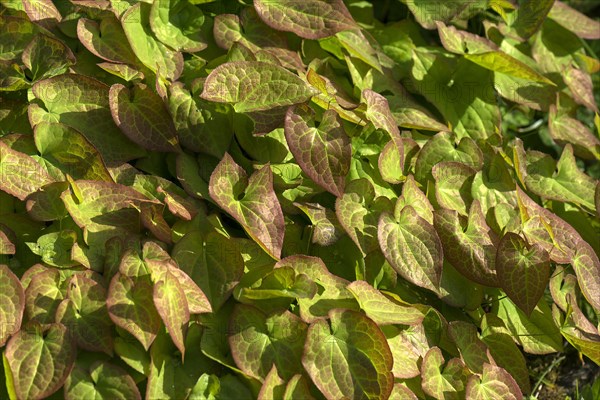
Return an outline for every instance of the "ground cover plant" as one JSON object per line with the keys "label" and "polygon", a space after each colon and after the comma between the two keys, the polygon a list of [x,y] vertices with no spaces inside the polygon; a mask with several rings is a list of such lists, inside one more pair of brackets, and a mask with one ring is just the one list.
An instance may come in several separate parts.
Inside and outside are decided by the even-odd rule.
{"label": "ground cover plant", "polygon": [[600,398],[600,383],[593,384],[600,362],[600,165],[600,118],[597,114],[600,28],[597,2],[533,0],[382,1],[346,0],[69,0],[0,0],[0,344],[2,351],[0,397],[14,399],[503,399],[548,398],[559,364],[568,359],[570,387],[557,394],[589,400]]}

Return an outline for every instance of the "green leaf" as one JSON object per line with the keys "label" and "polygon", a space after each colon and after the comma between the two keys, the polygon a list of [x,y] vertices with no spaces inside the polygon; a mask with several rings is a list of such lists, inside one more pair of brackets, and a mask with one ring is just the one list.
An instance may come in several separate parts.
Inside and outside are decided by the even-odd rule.
{"label": "green leaf", "polygon": [[548,253],[538,244],[530,245],[520,236],[509,232],[499,241],[496,258],[496,269],[501,286],[514,303],[522,309],[526,315],[530,315],[543,295],[548,284],[550,276],[550,262]]}
{"label": "green leaf", "polygon": [[146,149],[154,151],[164,151],[177,152],[179,148],[174,124],[168,110],[159,96],[146,86],[135,86],[131,91],[121,84],[115,84],[109,89],[109,103],[112,116],[116,124],[129,139]]}
{"label": "green leaf", "polygon": [[460,162],[476,170],[482,169],[483,161],[483,155],[481,150],[472,138],[462,138],[457,145],[453,134],[442,132],[437,134],[427,141],[418,154],[415,166],[415,179],[424,185],[426,179],[433,180],[432,171],[433,167],[440,162],[449,161],[453,161]]}
{"label": "green leaf", "polygon": [[416,338],[412,337],[412,332],[408,330],[401,330],[394,326],[386,326],[381,328],[386,336],[387,341],[393,356],[394,361],[392,371],[395,378],[404,379],[409,379],[420,375],[419,362],[421,355],[418,348],[418,344],[415,344]]}
{"label": "green leaf", "polygon": [[480,54],[497,50],[498,46],[490,40],[473,33],[457,29],[451,25],[446,25],[442,22],[436,20],[436,24],[442,45],[449,52],[457,54],[466,55]]}
{"label": "green leaf", "polygon": [[422,386],[425,393],[437,399],[452,400],[463,398],[466,385],[467,375],[467,370],[462,360],[455,358],[451,359],[444,367],[444,358],[441,351],[438,347],[432,347],[427,353],[424,358],[421,366]]}
{"label": "green leaf", "polygon": [[267,165],[248,177],[246,173],[227,153],[211,175],[209,187],[211,198],[240,223],[246,232],[274,259],[280,259],[284,234],[285,229],[282,210],[278,200],[273,190],[273,177],[270,169]]}
{"label": "green leaf", "polygon": [[75,275],[69,281],[66,298],[60,304],[56,312],[56,321],[66,325],[79,347],[91,351],[103,351],[111,356],[113,352],[112,323],[107,312],[106,301],[107,297],[105,288],[100,284],[92,279],[79,275]]}
{"label": "green leaf", "polygon": [[213,70],[206,79],[201,97],[209,101],[234,104],[234,110],[240,113],[267,110],[282,106],[287,106],[304,102],[316,94],[317,90],[311,87],[296,75],[278,66],[261,62],[247,61],[239,61],[223,64]]}
{"label": "green leaf", "polygon": [[501,298],[498,303],[497,315],[503,320],[507,328],[513,337],[523,348],[525,352],[533,354],[546,354],[561,351],[563,347],[561,335],[559,329],[552,320],[551,311],[544,299],[540,301],[530,316],[528,318],[509,298]]}
{"label": "green leaf", "polygon": [[33,253],[41,256],[43,262],[52,266],[63,268],[73,267],[78,263],[71,260],[71,250],[77,239],[77,234],[73,231],[68,229],[64,229],[57,232],[50,232],[39,237],[36,244],[30,243],[32,244],[27,243]]}
{"label": "green leaf", "polygon": [[41,121],[58,122],[71,126],[81,133],[100,153],[105,162],[124,161],[139,157],[145,153],[122,134],[112,120],[109,107],[109,87],[105,84],[87,76],[74,74],[64,74],[37,82],[32,87],[33,95],[43,103],[45,110],[41,108],[42,104],[30,103],[30,124],[35,125]]}
{"label": "green leaf", "polygon": [[10,336],[14,334],[20,330],[25,304],[25,294],[21,283],[14,273],[5,265],[0,265],[0,295],[2,307],[0,309],[0,324],[3,328],[0,332],[0,346],[4,346]]}
{"label": "green leaf", "polygon": [[478,201],[476,199],[471,206],[466,231],[457,212],[445,209],[436,210],[434,214],[434,225],[440,237],[445,258],[460,272],[468,278],[480,284],[493,287],[499,287],[495,269],[496,249],[497,237],[487,224]]}
{"label": "green leaf", "polygon": [[9,61],[18,59],[27,45],[33,38],[39,27],[23,16],[12,16],[7,13],[3,13],[0,17],[0,61]]}
{"label": "green leaf", "polygon": [[34,323],[13,336],[6,346],[5,355],[11,370],[16,394],[19,399],[44,399],[60,389],[74,364],[76,351],[74,343],[70,341],[65,327],[60,324],[53,324],[44,329]]}
{"label": "green leaf", "polygon": [[391,265],[403,278],[416,285],[438,292],[442,271],[443,259],[442,244],[433,226],[417,214],[410,206],[405,206],[399,214],[398,218],[393,218],[389,213],[382,213],[378,227],[378,238],[381,249]]}
{"label": "green leaf", "polygon": [[77,23],[77,35],[81,43],[92,53],[98,57],[110,62],[132,64],[136,64],[137,60],[128,42],[123,29],[118,19],[113,14],[107,14],[102,18],[100,22],[84,18],[80,18]]}
{"label": "green leaf", "polygon": [[461,13],[465,9],[473,4],[473,2],[466,0],[459,0],[451,2],[446,2],[442,3],[432,0],[418,0],[416,1],[402,0],[413,14],[418,23],[427,29],[436,29],[435,21],[448,22]]}
{"label": "green leaf", "polygon": [[170,87],[170,93],[168,107],[173,119],[179,140],[182,146],[195,152],[205,153],[220,158],[228,149],[233,135],[222,131],[222,127],[229,124],[228,114],[223,112],[216,104],[200,99],[195,96],[179,82],[175,82]]}
{"label": "green leaf", "polygon": [[534,33],[538,31],[553,6],[554,0],[524,0],[519,3],[519,7],[517,11],[517,16],[512,25],[512,27],[517,33],[520,36],[524,39],[530,38]]}
{"label": "green leaf", "polygon": [[116,325],[122,328],[130,333],[148,350],[150,346],[156,337],[161,326],[161,318],[155,307],[153,300],[153,290],[152,286],[148,280],[143,278],[133,278],[117,273],[112,279],[109,289],[106,303],[110,317]]}
{"label": "green leaf", "polygon": [[143,2],[132,6],[121,16],[121,24],[131,47],[137,58],[147,67],[158,75],[161,75],[174,82],[181,75],[183,68],[183,57],[181,53],[177,51],[173,51],[160,41],[156,39],[151,29],[150,21],[151,5]]}
{"label": "green leaf", "polygon": [[166,272],[162,277],[162,279],[154,283],[153,298],[154,304],[168,331],[174,343],[182,354],[182,359],[185,352],[185,339],[187,328],[190,318],[190,313],[186,296],[177,278],[171,272]]}
{"label": "green leaf", "polygon": [[205,20],[201,9],[192,5],[186,0],[169,0],[154,2],[151,9],[149,21],[153,32],[161,42],[174,49],[180,51],[195,52],[203,50],[208,46],[203,36],[202,29]]}
{"label": "green leaf", "polygon": [[73,128],[59,123],[54,123],[42,122],[34,127],[34,137],[37,148],[43,158],[61,170],[64,174],[68,174],[75,179],[84,179],[113,182],[113,179],[109,173],[103,161],[101,156],[93,146],[83,135]]}
{"label": "green leaf", "polygon": [[364,281],[355,281],[346,288],[352,293],[367,316],[379,325],[395,324],[408,325],[418,324],[423,321],[424,315],[422,310],[407,303],[403,304],[394,301]]}
{"label": "green leaf", "polygon": [[566,326],[561,327],[561,333],[569,343],[579,351],[592,360],[596,364],[600,364],[600,335],[588,333],[580,330],[572,326]]}
{"label": "green leaf", "polygon": [[50,324],[54,322],[57,308],[66,295],[66,282],[58,270],[42,268],[39,272],[32,276],[31,281],[25,288],[25,310],[29,321],[34,321],[44,325]]}
{"label": "green leaf", "polygon": [[495,134],[500,128],[500,111],[491,84],[482,84],[482,82],[490,82],[494,79],[492,72],[464,58],[459,58],[452,55],[436,51],[430,51],[419,48],[412,51],[414,61],[411,70],[413,86],[429,101],[439,110],[459,138],[468,137],[475,139],[486,139]]}
{"label": "green leaf", "polygon": [[22,57],[23,63],[30,71],[32,75],[32,80],[35,81],[47,77],[51,77],[66,72],[68,68],[76,63],[75,57],[70,49],[61,41],[42,34],[37,34],[23,51]]}
{"label": "green leaf", "polygon": [[501,51],[492,51],[478,54],[465,54],[464,57],[470,61],[485,68],[495,72],[500,73],[529,81],[544,83],[555,86],[554,82],[539,73],[524,63]]}
{"label": "green leaf", "polygon": [[253,5],[261,19],[268,25],[277,30],[292,32],[305,39],[319,39],[331,36],[341,31],[356,28],[356,24],[342,0],[310,0],[299,2],[292,0],[256,0]]}
{"label": "green leaf", "polygon": [[216,233],[210,233],[205,236],[198,231],[190,231],[179,240],[173,248],[172,257],[178,263],[180,267],[202,290],[209,300],[213,310],[218,310],[230,296],[242,275],[244,270],[244,261],[233,240]]}
{"label": "green leaf", "polygon": [[329,312],[329,322],[322,319],[315,321],[309,328],[302,363],[314,383],[327,398],[341,398],[345,397],[358,399],[377,398],[388,398],[393,388],[393,377],[392,372],[393,360],[392,355],[382,332],[373,321],[359,313],[348,310],[334,309]]}
{"label": "green leaf", "polygon": [[312,298],[301,298],[297,299],[300,311],[301,318],[306,322],[311,323],[321,317],[325,317],[331,308],[335,308],[358,309],[356,302],[352,294],[347,288],[349,282],[340,277],[329,272],[326,266],[320,258],[301,255],[295,255],[283,259],[276,264],[277,268],[289,267],[296,271],[297,274],[303,274],[318,285],[318,291]]}
{"label": "green leaf", "polygon": [[370,182],[365,179],[351,181],[347,186],[344,195],[336,200],[336,214],[340,223],[344,228],[348,234],[365,255],[378,248],[377,226],[381,213],[386,211],[390,212],[393,207],[389,199],[382,197],[375,198],[375,192]]}
{"label": "green leaf", "polygon": [[559,23],[559,24],[575,33],[580,37],[586,39],[600,39],[600,24],[598,21],[588,17],[575,9],[560,1],[555,1],[548,15],[548,17]]}
{"label": "green leaf", "polygon": [[321,246],[328,246],[336,242],[344,233],[343,228],[338,221],[334,211],[328,209],[317,203],[307,203],[303,204],[297,203],[293,204],[307,215],[311,222],[313,231],[312,234],[312,242]]}
{"label": "green leaf", "polygon": [[484,368],[486,363],[491,362],[490,358],[487,353],[488,349],[485,343],[480,339],[475,325],[461,321],[451,321],[448,326],[448,335],[455,343],[466,366],[473,372],[481,374]]}
{"label": "green leaf", "polygon": [[494,314],[489,313],[484,315],[481,324],[481,339],[488,347],[489,352],[497,365],[507,370],[518,384],[522,392],[528,394],[531,390],[529,370],[525,357],[517,346],[510,333],[506,328],[504,322]]}
{"label": "green leaf", "polygon": [[233,357],[238,367],[245,373],[260,380],[266,378],[269,371],[274,364],[282,376],[287,380],[300,371],[300,360],[306,335],[307,325],[293,314],[288,311],[281,311],[266,315],[254,307],[243,305],[237,305],[231,317],[229,340]]}
{"label": "green leaf", "polygon": [[467,398],[477,400],[505,399],[508,400],[522,400],[523,396],[517,384],[511,375],[507,371],[500,367],[486,363],[483,367],[483,372],[480,378],[476,376],[470,376],[467,384],[466,393]]}
{"label": "green leaf", "polygon": [[466,216],[473,200],[471,194],[472,183],[476,172],[473,168],[465,164],[457,162],[440,162],[433,167],[432,172],[435,182],[435,196],[440,206],[446,209],[457,211],[461,215]]}
{"label": "green leaf", "polygon": [[582,205],[591,210],[595,208],[594,201],[594,188],[597,181],[579,170],[577,166],[572,147],[568,144],[564,149],[560,159],[557,163],[550,156],[537,152],[528,152],[527,176],[525,178],[525,182],[528,188],[533,192],[543,197]]}
{"label": "green leaf", "polygon": [[289,109],[286,114],[285,125],[285,131],[286,139],[291,151],[301,168],[311,179],[336,196],[342,196],[344,191],[345,179],[350,167],[352,152],[350,140],[347,135],[336,112],[332,110],[325,111],[318,126],[315,117],[315,112],[307,106],[296,106]]}
{"label": "green leaf", "polygon": [[119,367],[103,361],[97,361],[87,368],[77,363],[67,379],[65,383],[65,399],[70,400],[81,399],[110,398],[116,400],[128,400],[130,399],[141,400],[141,395],[133,379],[126,371]]}
{"label": "green leaf", "polygon": [[[25,200],[27,196],[37,191],[45,185],[53,182],[54,180],[42,166],[31,157],[26,154],[22,153],[11,148],[4,143],[0,141],[0,178],[0,189],[12,195],[21,200]],[[9,180],[5,177],[13,177]]]}

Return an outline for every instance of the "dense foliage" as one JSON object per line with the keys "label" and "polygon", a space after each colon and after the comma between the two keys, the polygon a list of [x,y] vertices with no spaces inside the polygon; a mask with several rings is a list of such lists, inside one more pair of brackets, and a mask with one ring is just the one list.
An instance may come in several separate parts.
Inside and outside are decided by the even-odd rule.
{"label": "dense foliage", "polygon": [[[580,362],[600,364],[600,183],[600,120],[597,107],[600,23],[565,2],[546,0],[365,1],[361,0],[58,0],[0,0],[0,343],[3,355],[0,397],[23,399],[252,399],[520,399],[532,393],[529,361],[573,347],[583,355]],[[600,396],[598,385],[587,387],[581,396]]]}

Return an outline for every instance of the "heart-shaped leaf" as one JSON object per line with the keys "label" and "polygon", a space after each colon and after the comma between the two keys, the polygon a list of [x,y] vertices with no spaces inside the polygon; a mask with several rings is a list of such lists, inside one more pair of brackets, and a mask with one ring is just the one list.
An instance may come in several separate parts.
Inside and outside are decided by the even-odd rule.
{"label": "heart-shaped leaf", "polygon": [[65,383],[65,400],[73,400],[87,398],[108,398],[116,400],[141,400],[141,395],[133,379],[126,371],[119,367],[106,362],[102,362],[98,361],[93,363],[87,368],[82,365],[76,364]]}
{"label": "heart-shaped leaf", "polygon": [[171,117],[161,98],[146,86],[135,86],[131,91],[121,84],[115,84],[110,88],[109,97],[111,114],[116,124],[129,139],[146,149],[154,151],[167,151],[174,152],[179,150],[175,127]]}
{"label": "heart-shaped leaf", "polygon": [[343,30],[356,28],[356,24],[342,0],[308,0],[300,2],[292,0],[254,0],[254,6],[261,19],[268,25],[278,30],[292,32],[303,38],[310,39],[318,39],[331,36]]}
{"label": "heart-shaped leaf", "polygon": [[328,399],[353,398],[388,398],[393,388],[393,377],[392,372],[393,358],[384,335],[376,324],[370,319],[360,313],[350,310],[334,309],[329,312],[329,321],[322,319],[315,321],[309,328],[302,363],[312,380],[319,389]]}
{"label": "heart-shaped leaf", "polygon": [[185,352],[185,338],[190,315],[186,294],[179,283],[179,280],[171,273],[167,271],[163,275],[159,281],[154,283],[153,298],[154,304],[168,331],[174,343],[180,351],[183,359]]}
{"label": "heart-shaped leaf", "polygon": [[530,246],[521,236],[508,232],[499,243],[496,258],[496,269],[499,281],[503,289],[507,294],[526,314],[530,315],[544,293],[550,279],[550,262],[548,253],[538,244]]}
{"label": "heart-shaped leaf", "polygon": [[336,196],[340,196],[344,193],[345,179],[350,167],[352,152],[350,140],[346,134],[337,113],[331,109],[324,113],[321,122],[317,125],[314,111],[306,106],[296,106],[289,109],[286,114],[285,121],[285,131],[286,139],[292,153],[304,172],[318,184]]}
{"label": "heart-shaped leaf", "polygon": [[4,346],[9,337],[20,330],[25,304],[25,296],[23,288],[19,280],[7,265],[0,265],[0,304],[3,304],[0,308],[0,326],[4,327],[0,331],[0,346]]}
{"label": "heart-shaped leaf", "polygon": [[18,198],[18,199],[23,200],[29,195],[37,191],[43,186],[53,182],[54,180],[42,166],[31,157],[26,154],[20,152],[12,149],[4,143],[0,141],[0,176],[5,177],[11,177],[11,179],[4,178],[0,179],[0,189]]}
{"label": "heart-shaped leaf", "polygon": [[283,68],[275,65],[262,62],[248,61],[238,61],[223,64],[214,69],[206,79],[201,97],[208,101],[229,103],[234,104],[234,109],[238,112],[263,111],[282,106],[287,106],[304,102],[317,93],[316,89],[312,88],[299,77]]}
{"label": "heart-shaped leaf", "polygon": [[296,373],[300,373],[299,367],[307,328],[306,324],[293,314],[288,311],[278,312],[266,315],[254,307],[245,305],[237,305],[231,317],[229,341],[233,357],[239,368],[247,374],[261,380],[266,378],[274,363],[284,378],[289,379]]}
{"label": "heart-shaped leaf", "polygon": [[256,172],[249,178],[244,170],[237,164],[227,152],[211,176],[209,187],[211,198],[237,220],[248,234],[271,256],[276,259],[280,257],[283,244],[284,230],[283,214],[278,200],[273,190],[273,176],[270,168],[266,166]]}
{"label": "heart-shaped leaf", "polygon": [[442,273],[443,259],[442,242],[433,226],[418,215],[410,206],[405,206],[397,219],[384,212],[379,219],[378,236],[380,246],[389,263],[400,275],[413,284],[429,289],[435,292],[439,291],[439,286]]}
{"label": "heart-shaped leaf", "polygon": [[161,326],[161,318],[155,307],[153,300],[153,289],[151,284],[147,279],[141,278],[132,278],[118,273],[113,277],[108,291],[107,304],[108,310],[110,317],[116,325],[126,330],[139,340],[147,351],[156,337]]}
{"label": "heart-shaped leaf", "polygon": [[31,325],[15,334],[8,343],[5,352],[12,375],[15,393],[19,399],[42,399],[48,397],[60,388],[69,374],[75,361],[76,349],[74,343],[70,340],[65,327],[61,324],[53,324],[44,329],[33,322]]}
{"label": "heart-shaped leaf", "polygon": [[460,358],[454,358],[450,360],[444,365],[445,361],[441,351],[438,347],[432,347],[424,357],[421,368],[422,383],[422,387],[425,393],[435,398],[450,400],[457,400],[464,397],[464,393],[468,374],[468,371]]}
{"label": "heart-shaped leaf", "polygon": [[522,400],[523,396],[517,384],[508,372],[500,367],[486,363],[483,367],[483,372],[481,378],[474,376],[470,377],[467,385],[466,392],[467,398],[477,400],[505,399],[508,400]]}

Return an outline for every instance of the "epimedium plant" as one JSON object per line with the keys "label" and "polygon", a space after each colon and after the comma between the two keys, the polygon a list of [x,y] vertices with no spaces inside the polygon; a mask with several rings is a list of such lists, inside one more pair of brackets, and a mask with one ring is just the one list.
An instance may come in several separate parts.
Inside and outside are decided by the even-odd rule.
{"label": "epimedium plant", "polygon": [[596,100],[600,23],[561,1],[535,0],[393,1],[331,0],[97,0],[0,0],[0,343],[3,354],[2,398],[221,399],[521,399],[533,393],[527,360],[573,346],[587,363],[600,364],[600,219],[600,120]]}

